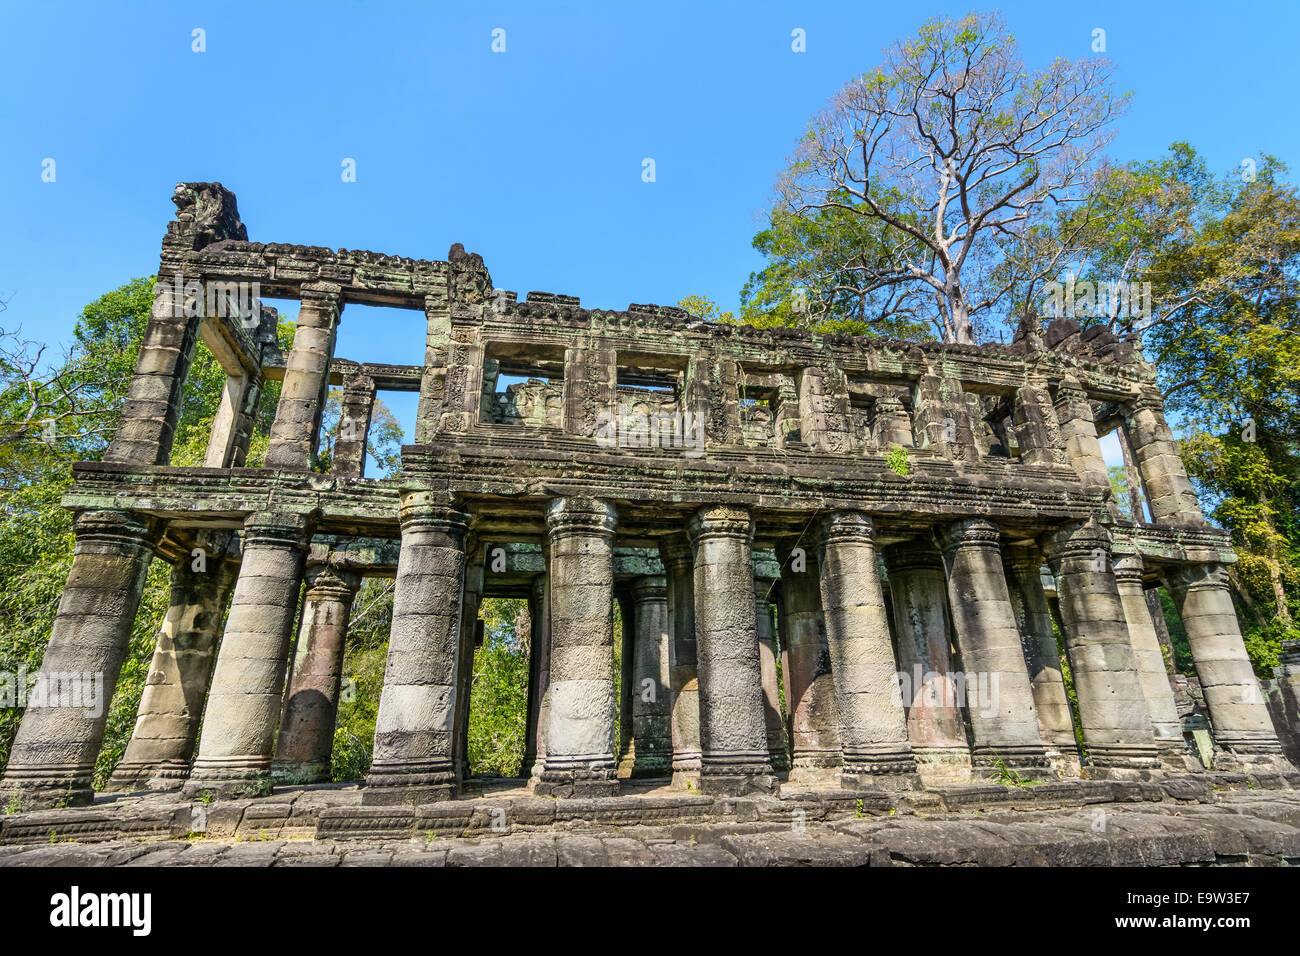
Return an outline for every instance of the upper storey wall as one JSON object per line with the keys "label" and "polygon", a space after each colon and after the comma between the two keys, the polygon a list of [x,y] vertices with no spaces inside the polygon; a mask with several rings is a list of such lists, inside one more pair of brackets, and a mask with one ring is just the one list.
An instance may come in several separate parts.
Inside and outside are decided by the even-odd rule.
{"label": "upper storey wall", "polygon": [[[491,489],[500,478],[501,452],[527,452],[539,472],[551,461],[585,461],[596,476],[627,471],[628,457],[685,456],[700,466],[705,486],[709,467],[735,471],[737,454],[800,480],[852,484],[842,469],[857,460],[848,474],[882,474],[887,458],[902,450],[917,481],[937,500],[953,490],[980,496],[995,487],[1020,489],[1029,508],[1049,497],[1071,514],[1114,508],[1096,423],[1119,424],[1131,445],[1156,522],[1194,526],[1204,524],[1163,415],[1153,367],[1101,329],[1081,332],[1069,322],[1018,335],[1010,345],[956,346],[707,323],[677,308],[634,305],[619,311],[582,308],[575,297],[533,293],[523,302],[495,286],[481,258],[454,245],[444,262],[249,240],[232,193],[213,182],[177,186],[177,214],[163,243],[158,296],[119,435],[105,459],[125,464],[166,465],[192,349],[200,338],[214,347],[235,384],[209,466],[240,464],[251,423],[249,405],[265,378],[285,378],[266,462],[280,472],[310,469],[329,383],[344,385],[346,416],[361,428],[335,463],[360,475],[370,406],[377,386],[420,390],[416,444],[404,451],[405,470]],[[423,309],[427,322],[424,354],[409,366],[359,365],[334,356],[337,328],[351,302]],[[293,350],[285,356],[275,344],[275,316],[242,308],[249,296],[296,298],[301,302]],[[501,391],[501,376],[527,380]]]}

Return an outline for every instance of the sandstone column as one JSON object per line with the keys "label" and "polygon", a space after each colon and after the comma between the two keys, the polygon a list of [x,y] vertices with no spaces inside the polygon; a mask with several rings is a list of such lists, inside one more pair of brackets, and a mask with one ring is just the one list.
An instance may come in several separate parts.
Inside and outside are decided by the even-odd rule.
{"label": "sandstone column", "polygon": [[184,386],[198,340],[204,306],[202,302],[186,302],[183,277],[160,275],[156,284],[152,312],[143,337],[134,374],[120,409],[119,424],[112,441],[104,454],[104,461],[136,465],[167,464],[181,411]]}
{"label": "sandstone column", "polygon": [[553,501],[547,513],[551,609],[550,695],[545,763],[534,792],[558,796],[613,796],[619,791],[613,750],[615,691],[612,621],[613,554],[612,543],[617,519],[612,508],[603,502],[586,498],[564,498]]}
{"label": "sandstone column", "polygon": [[1158,763],[1151,715],[1141,683],[1111,562],[1109,534],[1093,520],[1085,524],[1072,524],[1043,537],[1043,547],[1056,578],[1064,633],[1072,671],[1084,741],[1093,767],[1110,775],[1158,768]]}
{"label": "sandstone column", "polygon": [[1166,587],[1179,610],[1210,716],[1216,747],[1215,763],[1229,770],[1252,764],[1277,764],[1282,761],[1280,744],[1243,643],[1229,590],[1226,571],[1221,564],[1180,565],[1166,573]]}
{"label": "sandstone column", "polygon": [[685,535],[677,534],[663,538],[659,546],[666,573],[670,628],[671,727],[673,748],[672,767],[675,785],[684,784],[698,777],[701,765],[698,680],[695,630],[693,554]]}
{"label": "sandstone column", "polygon": [[898,641],[898,666],[903,700],[907,708],[908,737],[916,760],[923,771],[942,777],[968,779],[971,761],[962,708],[954,683],[951,644],[952,626],[947,605],[946,582],[941,556],[930,541],[912,541],[886,547],[885,556]]}
{"label": "sandstone column", "polygon": [[1113,510],[1113,493],[1109,479],[1109,472],[1100,447],[1092,407],[1085,392],[1076,379],[1068,375],[1060,384],[1056,394],[1054,410],[1059,421],[1060,433],[1065,445],[1067,455],[1082,480],[1085,491],[1101,494]]}
{"label": "sandstone column", "polygon": [[1047,767],[1046,749],[1040,736],[1037,716],[1010,596],[1002,566],[999,528],[987,520],[975,518],[959,521],[942,530],[941,537],[948,574],[949,605],[964,672],[961,684],[967,701],[973,737],[972,764],[987,773],[1000,760],[1013,769]]}
{"label": "sandstone column", "polygon": [[1143,561],[1140,555],[1114,555],[1114,575],[1119,592],[1135,660],[1139,680],[1150,712],[1156,746],[1163,761],[1172,762],[1171,769],[1182,769],[1182,758],[1187,750],[1172,688],[1165,665],[1163,654],[1143,588]]}
{"label": "sandstone column", "polygon": [[41,693],[45,699],[28,698],[28,705],[14,740],[0,790],[0,800],[7,802],[16,797],[22,810],[91,802],[93,769],[103,740],[109,706],[127,648],[153,550],[156,530],[141,518],[122,512],[100,511],[79,514],[74,524],[76,539],[74,558],[33,693]]}
{"label": "sandstone column", "polygon": [[534,576],[530,590],[529,609],[531,626],[530,643],[530,682],[528,712],[526,726],[527,739],[522,774],[526,777],[536,777],[540,775],[546,752],[545,732],[549,714],[549,663],[550,645],[549,608],[549,576],[545,572]]}
{"label": "sandstone column", "polygon": [[695,626],[700,681],[701,789],[706,792],[736,794],[777,789],[768,754],[761,674],[754,609],[751,555],[752,521],[746,509],[727,506],[708,506],[698,511],[688,527],[694,554]]}
{"label": "sandstone column", "polygon": [[1186,526],[1203,526],[1205,521],[1176,444],[1164,416],[1163,400],[1156,394],[1146,394],[1125,407],[1128,440],[1136,458],[1152,516],[1156,523]]}
{"label": "sandstone column", "polygon": [[239,563],[224,559],[224,548],[196,563],[195,558],[183,559],[172,569],[170,602],[161,626],[131,737],[121,761],[115,767],[106,790],[178,789],[188,776],[221,635],[226,606],[238,573]]}
{"label": "sandstone column", "polygon": [[304,284],[293,345],[288,358],[280,397],[271,431],[265,464],[269,469],[308,470],[317,451],[321,418],[328,390],[328,368],[333,356],[341,304],[339,286],[324,282]]}
{"label": "sandstone column", "polygon": [[455,686],[459,689],[456,697],[453,730],[453,754],[459,778],[463,781],[471,776],[468,754],[470,700],[473,675],[473,664],[476,648],[488,545],[480,541],[473,531],[466,538],[466,563],[464,572],[459,631],[458,668]]}
{"label": "sandstone column", "polygon": [[631,773],[632,777],[653,777],[666,776],[671,773],[672,758],[669,656],[669,628],[666,579],[661,576],[637,578],[632,585],[633,616],[635,622],[631,694],[633,747],[635,758]]}
{"label": "sandstone column", "polygon": [[792,762],[791,779],[816,779],[826,775],[818,772],[840,766],[841,760],[835,693],[821,603],[818,565],[814,546],[809,542],[805,545],[778,548],[782,579],[782,643],[788,664],[787,680]]}
{"label": "sandstone column", "polygon": [[463,585],[466,560],[464,547],[469,516],[431,492],[407,491],[401,501],[401,541],[383,689],[378,712],[372,764],[362,802],[373,805],[427,802],[455,797],[457,781],[453,736],[457,697],[465,690],[457,685]]}
{"label": "sandstone column", "polygon": [[837,704],[839,734],[843,759],[840,782],[847,788],[908,785],[915,781],[916,767],[908,739],[907,717],[897,693],[897,670],[879,575],[872,519],[861,512],[839,511],[821,520],[819,530],[820,590]]}
{"label": "sandstone column", "polygon": [[331,779],[331,760],[341,685],[345,643],[352,603],[360,583],[358,575],[325,566],[308,571],[298,640],[296,644],[286,701],[276,748],[273,775],[279,781],[296,784],[320,783]]}
{"label": "sandstone column", "polygon": [[785,772],[790,769],[786,733],[780,702],[776,664],[776,637],[770,593],[775,581],[771,579],[754,577],[756,626],[759,644],[760,662],[769,757],[774,771]]}
{"label": "sandstone column", "polygon": [[261,795],[270,793],[273,744],[280,717],[287,655],[311,532],[309,519],[301,515],[261,512],[249,516],[244,523],[241,564],[209,692],[198,754],[183,792],[189,797],[206,791],[218,798]]}
{"label": "sandstone column", "polygon": [[1042,583],[1041,572],[1043,556],[1033,543],[1018,544],[1004,548],[1004,567],[1026,662],[1028,667],[1041,737],[1049,747],[1054,760],[1064,760],[1072,774],[1078,771],[1078,747],[1073,720],[1061,670],[1060,653],[1053,630],[1051,612]]}

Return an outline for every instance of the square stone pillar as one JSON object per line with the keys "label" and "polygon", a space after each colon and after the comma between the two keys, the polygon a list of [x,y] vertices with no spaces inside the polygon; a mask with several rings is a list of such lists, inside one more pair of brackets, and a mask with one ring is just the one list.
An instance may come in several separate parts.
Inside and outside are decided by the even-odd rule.
{"label": "square stone pillar", "polygon": [[305,283],[301,290],[302,297],[292,349],[288,357],[280,398],[271,430],[265,464],[268,468],[309,471],[317,450],[322,415],[328,391],[328,369],[333,356],[341,308],[340,287],[329,283]]}
{"label": "square stone pillar", "polygon": [[1165,573],[1165,584],[1180,613],[1210,717],[1216,747],[1215,768],[1235,771],[1255,765],[1289,772],[1293,769],[1282,755],[1281,746],[1243,642],[1229,589],[1226,570],[1220,563],[1176,566]]}
{"label": "square stone pillar", "polygon": [[694,555],[695,628],[700,680],[701,791],[735,795],[753,792],[774,792],[778,786],[769,761],[753,593],[753,574],[751,561],[752,521],[746,509],[729,506],[707,506],[696,513],[688,528]]}
{"label": "square stone pillar", "polygon": [[1191,756],[1183,734],[1172,687],[1168,677],[1161,646],[1146,599],[1143,584],[1143,560],[1140,554],[1116,554],[1113,561],[1116,584],[1119,591],[1139,679],[1146,699],[1152,722],[1155,742],[1162,764],[1172,771],[1186,770],[1186,758]]}
{"label": "square stone pillar", "polygon": [[692,550],[685,534],[676,534],[660,539],[660,552],[666,575],[670,641],[671,731],[673,750],[672,768],[674,786],[681,786],[698,781],[701,764],[698,675],[694,611],[694,574]]}
{"label": "square stone pillar", "polygon": [[115,766],[106,790],[179,789],[187,778],[208,693],[226,608],[238,574],[239,562],[226,558],[226,531],[211,553],[182,560],[173,567],[169,605],[160,628],[133,731],[121,761]]}
{"label": "square stone pillar", "polygon": [[1078,704],[1082,733],[1094,774],[1109,776],[1141,776],[1159,768],[1151,716],[1130,640],[1127,621],[1114,575],[1109,532],[1094,521],[1069,525],[1042,537],[1042,546],[1056,578],[1063,628]]}
{"label": "square stone pillar", "polygon": [[966,734],[963,706],[954,683],[951,644],[952,626],[947,604],[946,581],[942,560],[932,541],[918,540],[888,546],[884,552],[898,641],[899,688],[907,713],[908,736],[917,765],[924,778],[950,782],[969,780],[971,764],[970,749]]}
{"label": "square stone pillar", "polygon": [[458,684],[462,599],[466,559],[464,543],[470,517],[433,492],[409,491],[403,494],[401,505],[401,539],[384,682],[378,712],[372,765],[367,780],[362,802],[369,805],[416,804],[455,797],[457,780],[453,738],[457,698],[464,691]]}
{"label": "square stone pillar", "polygon": [[550,631],[549,574],[543,573],[533,577],[529,599],[530,635],[529,698],[526,725],[527,738],[522,774],[526,777],[538,777],[544,764],[549,707]]}
{"label": "square stone pillar", "polygon": [[754,577],[756,627],[759,644],[760,661],[769,757],[774,771],[780,773],[788,772],[790,768],[790,758],[787,749],[787,738],[780,700],[776,662],[777,658],[776,631],[772,609],[772,590],[776,583],[775,579]]}
{"label": "square stone pillar", "polygon": [[427,443],[438,428],[443,410],[445,385],[447,376],[452,329],[450,306],[447,295],[447,289],[443,289],[425,296],[424,309],[426,317],[426,338],[422,376],[417,409],[417,419],[414,438],[417,444]]}
{"label": "square stone pillar", "polygon": [[376,396],[375,381],[368,376],[356,375],[347,379],[342,392],[338,432],[334,442],[330,473],[342,477],[354,477],[359,478],[364,476],[367,451],[367,440]]}
{"label": "square stone pillar", "polygon": [[471,531],[466,539],[466,561],[464,573],[459,631],[458,668],[455,685],[458,689],[456,700],[453,730],[453,752],[459,778],[463,781],[472,776],[468,753],[470,701],[473,677],[473,667],[484,583],[484,576],[488,545],[480,540],[476,533]]}
{"label": "square stone pillar", "polygon": [[670,644],[666,579],[662,576],[636,578],[631,589],[634,625],[632,652],[631,711],[633,763],[631,777],[667,777],[672,770]]}
{"label": "square stone pillar", "polygon": [[1137,462],[1153,520],[1158,524],[1192,527],[1204,526],[1206,522],[1170,429],[1165,419],[1163,401],[1158,394],[1146,394],[1123,407],[1128,439]]}
{"label": "square stone pillar", "polygon": [[802,545],[785,545],[777,549],[781,570],[781,638],[787,664],[785,673],[792,757],[791,780],[809,782],[830,779],[832,771],[841,764],[837,702],[822,608],[817,550],[812,540]]}
{"label": "square stone pillar", "polygon": [[351,607],[360,583],[359,575],[325,566],[308,570],[301,619],[273,766],[273,778],[278,782],[298,785],[325,782],[331,780],[331,762],[341,685],[345,644]]}
{"label": "square stone pillar", "polygon": [[1003,550],[1004,568],[1030,678],[1041,737],[1048,747],[1053,766],[1070,776],[1078,776],[1080,759],[1073,719],[1061,669],[1060,652],[1055,638],[1050,607],[1043,586],[1041,572],[1044,558],[1037,546],[1030,541],[1005,546]]}
{"label": "square stone pillar", "polygon": [[81,513],[73,523],[76,539],[74,557],[39,673],[11,749],[0,788],[0,804],[15,799],[22,810],[91,803],[94,767],[103,740],[109,707],[127,649],[158,531],[146,519],[123,512],[97,511]]}
{"label": "square stone pillar", "polygon": [[140,348],[135,371],[120,410],[119,425],[103,457],[103,461],[137,465],[160,465],[168,462],[182,408],[184,386],[199,338],[204,306],[202,287],[198,292],[198,300],[186,300],[182,277],[160,275],[155,287],[153,307]]}
{"label": "square stone pillar", "polygon": [[539,779],[534,785],[535,793],[556,796],[610,796],[618,794],[614,748],[615,680],[612,625],[613,549],[616,516],[611,506],[592,498],[564,498],[553,501],[547,513],[551,608],[550,694],[545,762]]}
{"label": "square stone pillar", "polygon": [[872,519],[861,512],[839,511],[821,520],[818,529],[821,597],[837,707],[842,758],[841,783],[845,788],[878,787],[909,787],[920,783],[908,738],[907,716],[897,690],[897,669],[879,575]]}
{"label": "square stone pillar", "polygon": [[1066,376],[1057,387],[1054,408],[1068,459],[1080,476],[1085,491],[1101,495],[1114,515],[1118,516],[1108,470],[1099,443],[1092,406],[1080,384],[1071,376]]}
{"label": "square stone pillar", "polygon": [[211,683],[197,757],[182,792],[189,797],[207,792],[217,799],[270,794],[274,737],[280,720],[287,657],[312,525],[306,516],[274,512],[251,514],[244,522],[241,563]]}
{"label": "square stone pillar", "polygon": [[939,536],[947,567],[949,605],[964,672],[959,675],[960,696],[966,700],[973,737],[972,772],[995,776],[1000,762],[1023,773],[1050,775],[1046,748],[1041,738],[1033,695],[1000,554],[1000,533],[996,525],[984,519],[973,518],[954,523],[941,531]]}
{"label": "square stone pillar", "polygon": [[260,375],[228,375],[205,453],[204,467],[215,468],[241,467],[245,460],[263,385]]}

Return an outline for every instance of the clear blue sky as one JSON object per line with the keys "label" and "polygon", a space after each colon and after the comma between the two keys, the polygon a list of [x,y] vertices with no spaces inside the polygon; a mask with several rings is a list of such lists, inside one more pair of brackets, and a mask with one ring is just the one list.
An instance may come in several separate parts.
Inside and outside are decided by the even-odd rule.
{"label": "clear blue sky", "polygon": [[[936,13],[963,14],[969,4],[735,2],[338,3],[7,3],[0,15],[0,288],[12,301],[4,320],[41,339],[65,341],[82,305],[130,278],[154,272],[175,181],[219,180],[236,193],[250,237],[441,259],[456,240],[483,255],[498,287],[579,294],[586,305],[622,308],[630,302],[670,302],[701,292],[734,309],[740,287],[761,261],[749,245],[779,169],[808,118],[851,76],[879,63],[881,48]],[[1000,4],[1030,66],[1091,55],[1092,30],[1103,27],[1120,88],[1136,93],[1112,151],[1121,160],[1155,158],[1174,140],[1187,139],[1220,171],[1267,150],[1295,166],[1300,129],[1293,103],[1300,6],[1293,2],[1129,2]],[[419,321],[366,321],[345,312],[339,354],[361,360],[417,363],[422,339]],[[357,182],[341,182],[342,159],[356,159]],[[794,28],[806,30],[807,53],[790,51]],[[656,160],[657,182],[641,182],[645,157]],[[41,182],[43,159],[56,160],[56,182]],[[492,32],[506,30],[506,53],[492,53]],[[191,50],[193,29],[206,32],[206,53]]]}

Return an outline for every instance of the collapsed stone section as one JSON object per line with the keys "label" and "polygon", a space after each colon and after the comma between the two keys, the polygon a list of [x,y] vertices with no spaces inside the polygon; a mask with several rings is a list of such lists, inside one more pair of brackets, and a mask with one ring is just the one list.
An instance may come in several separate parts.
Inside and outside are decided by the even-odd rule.
{"label": "collapsed stone section", "polygon": [[[180,184],[161,254],[157,294],[119,430],[103,462],[74,465],[75,556],[38,681],[86,674],[111,696],[152,559],[173,565],[173,587],[133,737],[110,788],[164,787],[221,798],[327,778],[350,602],[364,576],[395,577],[394,613],[365,803],[383,806],[453,798],[467,785],[470,666],[485,596],[527,598],[531,636],[523,775],[539,793],[617,794],[622,777],[659,777],[724,795],[773,792],[786,780],[878,791],[981,778],[1074,776],[1134,778],[1215,768],[1288,770],[1271,716],[1298,712],[1291,654],[1264,700],[1243,646],[1222,570],[1235,559],[1226,534],[1205,524],[1166,421],[1153,370],[1136,346],[1091,329],[1026,321],[1010,345],[954,346],[709,323],[674,307],[583,308],[576,296],[497,290],[481,257],[454,244],[443,261],[248,240],[233,194],[217,183]],[[25,807],[88,802],[106,714],[80,695],[27,708],[1,786]],[[411,365],[357,364],[333,353],[352,303],[423,310],[427,336]],[[189,367],[199,340],[214,351],[229,379],[202,469],[168,465]],[[365,478],[366,437],[378,389],[419,393],[415,443],[403,448],[400,479]],[[1167,673],[1148,596],[1162,585],[1178,604],[1196,665],[1200,723],[1189,723],[1187,682]],[[1112,490],[1099,440],[1112,429],[1129,445],[1136,478],[1127,515]],[[265,468],[243,467],[264,387],[282,379]],[[322,411],[331,385],[342,390],[330,472],[318,470]],[[258,296],[299,299],[295,339],[287,355],[276,344],[276,314]],[[1058,632],[1075,682],[1078,720],[1065,693]],[[622,609],[624,647],[614,647],[614,602]]]}

